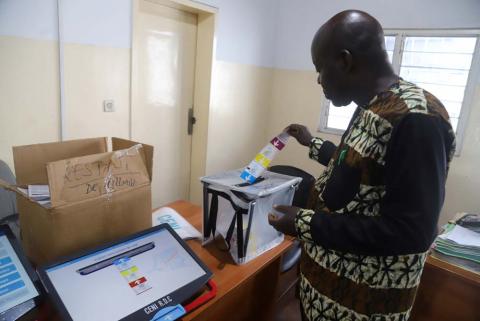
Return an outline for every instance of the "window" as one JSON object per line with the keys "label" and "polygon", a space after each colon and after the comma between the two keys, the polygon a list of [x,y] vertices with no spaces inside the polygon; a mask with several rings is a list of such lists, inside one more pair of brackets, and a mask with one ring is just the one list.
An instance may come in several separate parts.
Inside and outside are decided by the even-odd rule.
{"label": "window", "polygon": [[[435,95],[445,106],[450,116],[453,127],[457,134],[457,153],[459,152],[465,124],[473,93],[473,87],[475,79],[471,76],[475,61],[474,56],[479,55],[477,47],[480,47],[478,43],[479,32],[467,31],[454,33],[443,31],[394,31],[390,32],[386,31],[385,42],[387,53],[396,73],[406,80],[416,84]],[[353,103],[348,106],[339,108],[327,101],[324,106],[324,111],[319,130],[325,132],[340,134],[346,129],[356,107]]]}

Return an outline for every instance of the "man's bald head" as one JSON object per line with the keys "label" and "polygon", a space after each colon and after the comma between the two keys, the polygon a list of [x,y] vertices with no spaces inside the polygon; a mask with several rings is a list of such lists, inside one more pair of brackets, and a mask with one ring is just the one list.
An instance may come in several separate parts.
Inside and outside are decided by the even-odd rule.
{"label": "man's bald head", "polygon": [[335,54],[344,49],[349,50],[353,55],[357,55],[369,58],[383,54],[385,50],[383,30],[379,22],[369,14],[361,11],[349,10],[337,14],[327,21],[317,32],[312,43],[312,57],[314,60],[316,55],[328,55]]}
{"label": "man's bald head", "polygon": [[313,63],[320,74],[319,82],[324,88],[326,96],[330,95],[335,105],[343,105],[355,100],[356,87],[360,89],[366,77],[383,74],[385,72],[392,72],[385,49],[383,30],[379,22],[370,15],[364,12],[355,10],[348,10],[337,14],[327,21],[316,33],[312,43],[311,51]]}

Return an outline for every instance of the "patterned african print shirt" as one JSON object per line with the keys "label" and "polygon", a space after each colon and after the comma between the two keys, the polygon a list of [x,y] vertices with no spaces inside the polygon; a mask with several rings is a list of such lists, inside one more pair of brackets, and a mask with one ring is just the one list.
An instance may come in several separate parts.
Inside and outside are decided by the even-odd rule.
{"label": "patterned african print shirt", "polygon": [[408,319],[414,300],[428,250],[436,235],[436,224],[444,200],[445,184],[449,163],[453,157],[455,146],[454,134],[445,108],[433,95],[411,83],[401,79],[388,90],[378,95],[366,106],[358,107],[338,147],[330,142],[315,137],[310,143],[310,157],[328,167],[315,183],[311,208],[300,210],[296,218],[296,228],[303,247],[300,269],[300,297],[304,314],[308,320],[354,320],[403,321]]}

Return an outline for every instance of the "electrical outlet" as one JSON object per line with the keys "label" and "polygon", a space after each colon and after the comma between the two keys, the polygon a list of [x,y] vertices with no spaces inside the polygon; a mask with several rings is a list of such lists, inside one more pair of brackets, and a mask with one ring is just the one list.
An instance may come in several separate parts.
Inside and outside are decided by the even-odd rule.
{"label": "electrical outlet", "polygon": [[115,111],[115,107],[114,100],[104,100],[103,102],[103,106],[104,112],[113,112]]}

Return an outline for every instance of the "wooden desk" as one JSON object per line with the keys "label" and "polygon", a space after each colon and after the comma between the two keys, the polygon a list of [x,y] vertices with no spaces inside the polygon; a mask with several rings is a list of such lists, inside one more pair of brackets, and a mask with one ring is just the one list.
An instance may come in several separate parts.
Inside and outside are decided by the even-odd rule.
{"label": "wooden desk", "polygon": [[426,262],[421,281],[411,316],[411,321],[480,321],[480,275],[448,263],[431,256],[429,256]]}
{"label": "wooden desk", "polygon": [[[196,320],[217,321],[265,321],[269,320],[272,306],[275,300],[275,292],[279,277],[281,256],[292,244],[292,239],[289,238],[278,246],[244,265],[236,265],[232,263],[222,264],[228,257],[227,253],[218,250],[212,243],[204,248],[199,240],[190,240],[186,242],[214,274],[213,279],[217,285],[218,289],[217,295],[214,299],[183,318],[184,321]],[[201,230],[202,211],[200,207],[185,201],[178,201],[168,205],[181,214],[198,229]]]}

